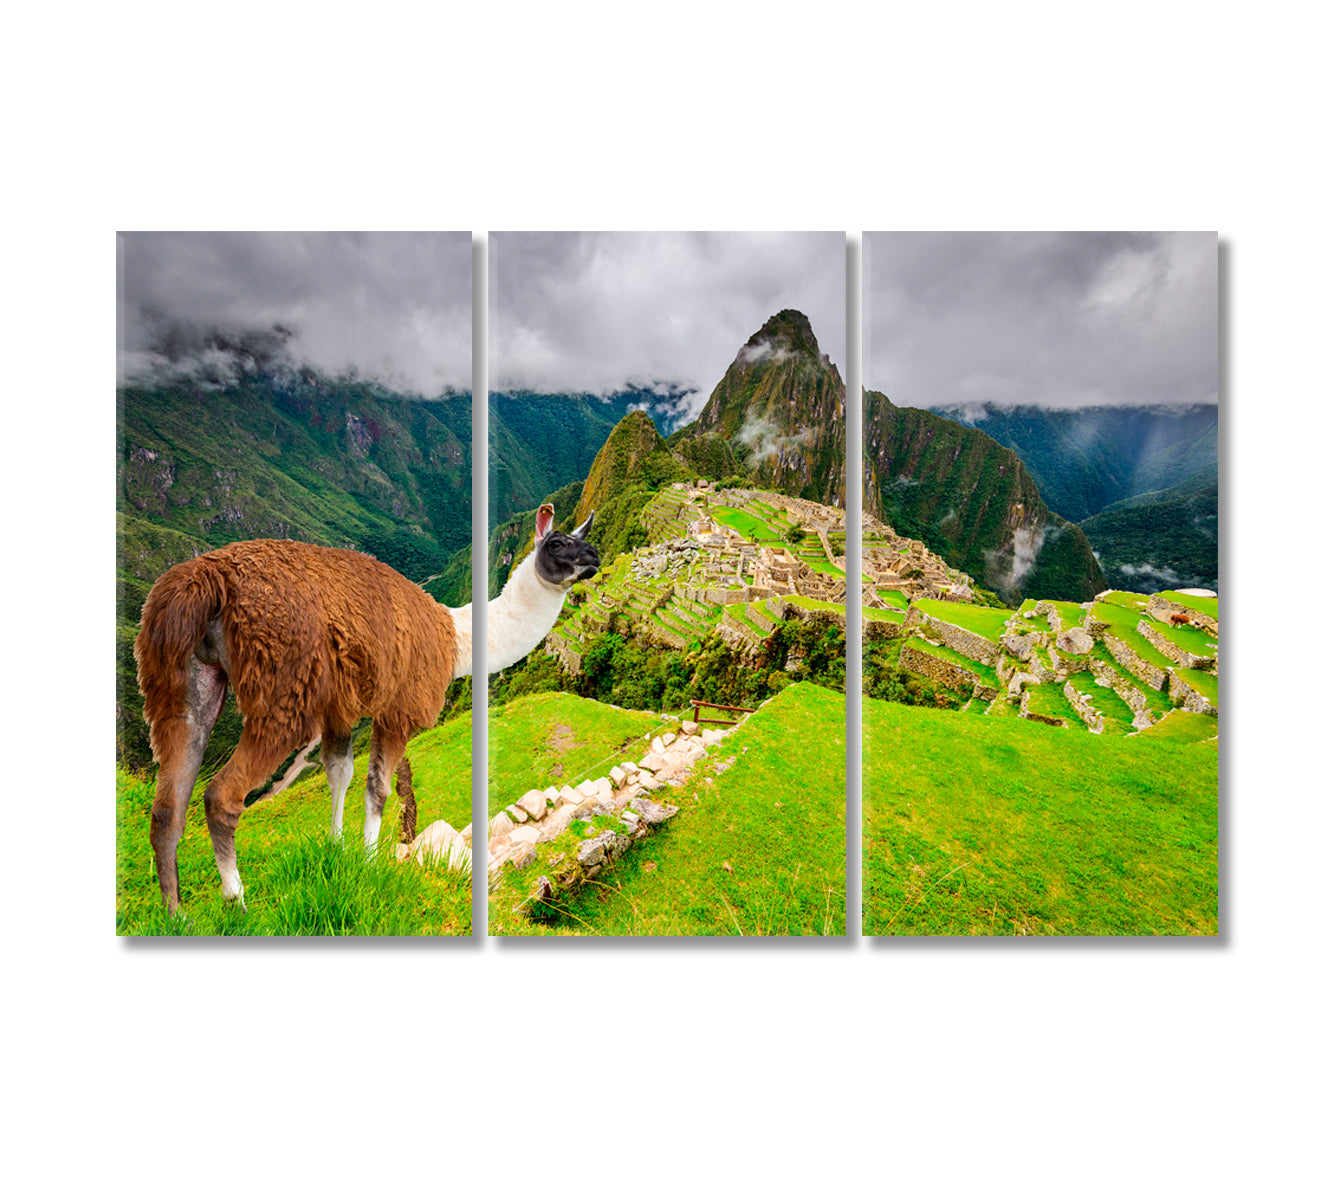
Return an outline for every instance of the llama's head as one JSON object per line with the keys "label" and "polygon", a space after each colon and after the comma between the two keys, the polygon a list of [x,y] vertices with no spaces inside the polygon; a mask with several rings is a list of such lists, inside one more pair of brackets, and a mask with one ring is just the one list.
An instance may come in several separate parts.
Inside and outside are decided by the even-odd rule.
{"label": "llama's head", "polygon": [[595,547],[584,540],[592,524],[593,514],[569,535],[552,530],[555,509],[549,504],[545,504],[539,509],[536,522],[535,567],[539,578],[551,585],[567,588],[575,582],[592,577],[600,568],[600,557]]}

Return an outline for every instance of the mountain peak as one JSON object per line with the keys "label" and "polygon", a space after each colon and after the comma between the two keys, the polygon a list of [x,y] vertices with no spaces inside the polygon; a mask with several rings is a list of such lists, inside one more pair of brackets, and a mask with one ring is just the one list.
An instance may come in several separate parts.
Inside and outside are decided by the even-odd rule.
{"label": "mountain peak", "polygon": [[738,353],[738,360],[748,363],[772,356],[793,353],[810,356],[823,362],[825,358],[821,352],[809,320],[805,314],[796,309],[784,309],[773,315],[748,340]]}

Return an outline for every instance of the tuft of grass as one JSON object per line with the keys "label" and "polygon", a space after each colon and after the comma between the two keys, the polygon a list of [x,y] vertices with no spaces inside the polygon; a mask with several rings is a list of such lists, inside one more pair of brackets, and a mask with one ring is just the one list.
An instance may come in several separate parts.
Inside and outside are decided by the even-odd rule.
{"label": "tuft of grass", "polygon": [[[471,884],[466,875],[446,871],[441,863],[396,862],[393,849],[399,834],[399,799],[392,792],[386,805],[377,854],[368,861],[362,845],[361,797],[365,789],[365,758],[360,758],[348,790],[343,838],[336,843],[327,836],[331,798],[322,772],[246,809],[237,831],[238,862],[245,887],[245,910],[222,899],[202,802],[204,779],[197,785],[178,852],[182,908],[170,921],[163,907],[147,833],[154,788],[151,778],[117,770],[117,933],[131,935],[462,935],[471,931]],[[461,718],[423,734],[409,744],[418,808],[418,831],[440,818],[461,829],[470,822],[470,718]]]}

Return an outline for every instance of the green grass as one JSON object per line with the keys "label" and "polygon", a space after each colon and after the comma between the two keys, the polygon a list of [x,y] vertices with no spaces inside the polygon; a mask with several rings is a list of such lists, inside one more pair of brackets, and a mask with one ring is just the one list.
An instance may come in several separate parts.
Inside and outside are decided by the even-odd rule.
{"label": "green grass", "polygon": [[894,606],[905,610],[910,606],[910,602],[901,590],[887,588],[878,588],[877,593],[879,597]]}
{"label": "green grass", "polygon": [[969,714],[910,707],[863,698],[863,927],[866,934],[1217,934],[1217,751],[1212,745],[1170,739],[1090,737],[1082,728],[1062,730],[1026,721],[975,721]]}
{"label": "green grass", "polygon": [[[845,835],[844,696],[803,682],[786,688],[698,764],[685,788],[664,790],[655,797],[680,806],[680,813],[647,840],[635,843],[612,869],[563,900],[554,920],[531,919],[522,904],[543,869],[542,860],[521,872],[507,866],[501,886],[491,894],[490,932],[508,935],[836,935],[844,933],[844,839]],[[736,762],[719,775],[713,766],[732,757]]]}
{"label": "green grass", "polygon": [[493,816],[531,790],[576,783],[590,775],[601,776],[623,760],[637,761],[650,749],[643,736],[664,725],[657,713],[622,710],[565,692],[546,692],[526,696],[490,710],[488,718],[489,755],[488,816]]}
{"label": "green grass", "polygon": [[[153,785],[149,779],[117,771],[117,932],[121,934],[228,935],[412,935],[467,934],[471,927],[471,892],[467,875],[447,872],[441,864],[397,863],[392,852],[399,835],[399,800],[392,792],[386,805],[377,855],[367,862],[361,838],[366,759],[360,758],[346,796],[343,840],[333,843],[327,836],[331,800],[322,771],[297,783],[275,797],[250,806],[240,821],[236,841],[247,909],[223,901],[202,805],[203,781],[197,786],[177,855],[182,904],[176,920],[168,920],[163,908],[148,837]],[[460,830],[470,822],[470,720],[464,717],[427,732],[408,745],[418,806],[418,832],[439,818]]]}
{"label": "green grass", "polygon": [[1179,667],[1174,671],[1181,679],[1206,697],[1214,707],[1218,707],[1219,701],[1219,681],[1217,676],[1200,670]]}
{"label": "green grass", "polygon": [[1206,742],[1218,737],[1218,718],[1202,714],[1190,713],[1177,709],[1164,716],[1162,720],[1136,734],[1136,738],[1147,738],[1194,743]]}
{"label": "green grass", "polygon": [[1217,638],[1203,630],[1190,626],[1175,626],[1150,619],[1151,626],[1164,638],[1187,652],[1202,658],[1212,658],[1217,656],[1218,650]]}
{"label": "green grass", "polygon": [[1177,665],[1148,641],[1137,629],[1139,622],[1145,618],[1141,611],[1105,602],[1099,602],[1094,605],[1093,613],[1096,619],[1106,622],[1110,627],[1110,633],[1124,642],[1137,655],[1146,662],[1164,669],[1174,669]]}
{"label": "green grass", "polygon": [[1053,683],[1030,685],[1028,692],[1030,697],[1028,711],[1040,715],[1065,720],[1071,729],[1086,729],[1083,720],[1064,694],[1063,683]]}
{"label": "green grass", "polygon": [[[784,597],[785,602],[810,611],[829,611],[842,613],[846,611],[846,606],[841,604],[798,595]],[[876,610],[888,616],[887,610]],[[903,618],[899,614],[900,622]]]}
{"label": "green grass", "polygon": [[[1086,615],[1087,610],[1083,609],[1078,603],[1069,601],[1050,601],[1060,617],[1063,628],[1070,628],[1082,625]],[[1045,617],[1042,621],[1045,625]]]}
{"label": "green grass", "polygon": [[915,638],[912,642],[913,648],[958,666],[973,673],[982,683],[998,689],[1002,686],[996,670],[992,667],[977,661],[948,646],[932,644],[921,638]]}
{"label": "green grass", "polygon": [[1187,595],[1176,591],[1158,593],[1167,599],[1195,612],[1206,615],[1217,621],[1218,617],[1218,598]]}
{"label": "green grass", "polygon": [[948,602],[923,598],[914,602],[914,606],[931,616],[974,633],[991,641],[998,641],[1004,632],[1006,624],[1013,615],[1012,609],[985,608],[968,604]]}
{"label": "green grass", "polygon": [[757,542],[772,542],[780,540],[780,535],[760,518],[746,511],[722,506],[716,506],[710,509],[709,515],[720,524],[726,525],[740,533],[747,539]]}

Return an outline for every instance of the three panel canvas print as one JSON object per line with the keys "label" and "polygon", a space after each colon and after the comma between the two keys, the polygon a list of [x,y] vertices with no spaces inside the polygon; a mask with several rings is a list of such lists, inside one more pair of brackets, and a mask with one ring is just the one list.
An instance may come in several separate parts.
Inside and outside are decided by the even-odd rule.
{"label": "three panel canvas print", "polygon": [[[472,887],[486,891],[489,934],[504,936],[845,935],[847,620],[861,621],[861,930],[866,934],[1204,934],[1217,933],[1217,244],[1213,234],[864,234],[862,241],[862,445],[848,458],[845,234],[489,234],[487,248],[486,646],[473,647],[472,240],[469,234],[211,234],[119,234],[117,729],[117,931],[126,934],[470,934]],[[486,828],[473,826],[473,661],[487,674]]]}

